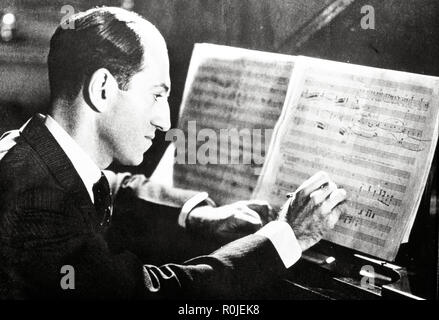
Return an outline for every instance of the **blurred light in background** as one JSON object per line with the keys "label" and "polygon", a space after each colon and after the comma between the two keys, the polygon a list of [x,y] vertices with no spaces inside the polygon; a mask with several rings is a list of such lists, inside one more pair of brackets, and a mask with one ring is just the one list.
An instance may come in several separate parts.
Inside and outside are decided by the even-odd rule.
{"label": "blurred light in background", "polygon": [[6,42],[11,41],[14,37],[14,36],[16,29],[16,18],[14,14],[12,13],[5,13],[2,18],[1,23],[0,35],[2,40]]}
{"label": "blurred light in background", "polygon": [[134,6],[134,0],[122,0],[121,3],[121,7],[124,9],[129,10],[133,10]]}
{"label": "blurred light in background", "polygon": [[2,22],[3,24],[10,25],[15,24],[16,20],[15,15],[11,13],[6,13],[3,17]]}

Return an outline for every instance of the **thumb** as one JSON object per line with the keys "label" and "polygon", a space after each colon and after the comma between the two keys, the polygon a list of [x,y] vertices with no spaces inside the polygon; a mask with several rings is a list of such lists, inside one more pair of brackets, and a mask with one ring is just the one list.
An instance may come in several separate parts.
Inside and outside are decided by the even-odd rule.
{"label": "thumb", "polygon": [[262,223],[261,219],[258,213],[248,208],[245,210],[241,210],[234,214],[235,220],[240,224],[245,224],[256,225],[260,226]]}
{"label": "thumb", "polygon": [[329,228],[329,229],[333,229],[338,221],[341,215],[345,214],[347,209],[345,203],[341,203],[335,207],[327,217],[327,224]]}

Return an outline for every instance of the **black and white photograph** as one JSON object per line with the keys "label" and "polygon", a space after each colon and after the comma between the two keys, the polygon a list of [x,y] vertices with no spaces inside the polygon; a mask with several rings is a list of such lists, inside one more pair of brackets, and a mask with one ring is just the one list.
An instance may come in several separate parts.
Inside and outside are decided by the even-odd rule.
{"label": "black and white photograph", "polygon": [[439,110],[439,1],[431,0],[0,0],[0,300],[160,300],[174,319],[208,318],[271,319],[270,301],[292,306],[293,301],[370,300],[438,300],[439,290],[438,148]]}

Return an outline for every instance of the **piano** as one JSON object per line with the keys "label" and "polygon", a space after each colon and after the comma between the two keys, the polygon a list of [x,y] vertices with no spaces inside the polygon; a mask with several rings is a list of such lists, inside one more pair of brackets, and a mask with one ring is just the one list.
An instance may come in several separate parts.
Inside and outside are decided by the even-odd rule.
{"label": "piano", "polygon": [[[402,244],[394,261],[387,261],[322,240],[316,245],[302,254],[302,258],[288,270],[285,276],[245,298],[254,299],[299,300],[381,300],[390,299],[429,300],[438,298],[438,199],[438,180],[437,165],[439,150],[437,149],[418,212],[407,243]],[[148,209],[149,215],[141,214],[148,208],[144,207],[133,216],[123,216],[123,234],[131,234],[134,243],[158,243],[152,253],[150,247],[146,253],[133,247],[133,251],[148,258],[148,262],[158,264],[189,259],[196,255],[207,254],[215,250],[226,242],[204,237],[201,242],[198,235],[188,234],[175,226],[175,221],[163,219],[154,219],[152,215],[170,216],[156,209]],[[165,227],[175,236],[171,238],[161,232]],[[134,232],[138,225],[145,225],[149,230],[142,227],[140,232]],[[175,238],[180,239],[176,244]]]}

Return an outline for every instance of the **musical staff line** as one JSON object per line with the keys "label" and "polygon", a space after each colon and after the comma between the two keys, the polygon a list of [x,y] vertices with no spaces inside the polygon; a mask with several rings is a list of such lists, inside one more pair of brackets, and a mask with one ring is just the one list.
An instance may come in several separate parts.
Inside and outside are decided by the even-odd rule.
{"label": "musical staff line", "polygon": [[407,92],[412,92],[429,96],[433,94],[433,89],[428,87],[417,85],[412,84],[408,84],[405,82],[397,82],[393,80],[387,80],[374,77],[359,76],[351,73],[338,72],[337,74],[332,73],[324,74],[324,71],[310,68],[306,74],[319,78],[327,77],[331,79],[338,78],[336,79],[344,80],[348,78],[350,82],[356,82],[362,85],[366,82],[368,87],[372,86],[383,87],[390,89],[398,89],[403,90]]}
{"label": "musical staff line", "polygon": [[409,179],[410,173],[404,170],[396,169],[386,166],[373,163],[350,156],[350,157],[340,153],[331,151],[331,149],[327,148],[323,148],[319,147],[317,141],[313,146],[309,144],[305,145],[299,144],[291,141],[287,141],[284,145],[288,148],[284,153],[289,155],[294,156],[294,150],[298,150],[312,155],[319,155],[331,159],[347,163],[355,164],[357,166],[368,169],[371,169],[375,171],[388,174],[397,177],[405,179]]}
{"label": "musical staff line", "polygon": [[[311,169],[316,170],[324,170],[330,173],[338,176],[356,180],[365,183],[373,185],[380,185],[387,189],[403,193],[406,191],[406,186],[384,180],[377,178],[368,176],[358,172],[354,172],[343,169],[330,166],[323,164],[320,166],[316,167],[316,163],[302,158],[291,156],[286,156],[285,159],[288,162],[296,164],[300,164]],[[287,169],[283,165],[280,170]]]}
{"label": "musical staff line", "polygon": [[[380,158],[388,159],[399,162],[405,164],[414,165],[417,158],[402,155],[390,152],[361,145],[357,143],[354,143],[348,147],[352,147],[352,151],[358,152],[360,154],[367,154],[376,156]],[[303,139],[305,138],[311,141],[318,141],[321,143],[325,143],[329,145],[337,145],[341,148],[346,149],[346,151],[350,151],[349,148],[346,148],[342,145],[340,145],[340,141],[326,136],[322,136],[314,134],[309,132],[303,131],[299,131],[295,129],[290,129],[288,133],[291,137],[295,137]]]}
{"label": "musical staff line", "polygon": [[[323,118],[325,120],[330,120],[335,119],[344,124],[359,124],[364,125],[370,128],[375,127],[384,130],[401,133],[405,133],[411,137],[421,138],[423,130],[416,128],[409,127],[407,123],[402,119],[394,117],[383,119],[383,121],[377,120],[378,114],[374,114],[361,110],[354,110],[350,112],[339,112],[335,110],[330,110],[327,108],[322,108],[318,103],[299,103],[297,107],[297,112],[306,115],[308,111],[313,111],[313,114]],[[421,127],[425,124],[421,123]],[[330,109],[336,109],[335,107]]]}
{"label": "musical staff line", "polygon": [[[207,115],[213,115],[218,112],[218,109],[222,110],[223,113],[239,115],[248,115],[248,111],[246,112],[247,109],[242,105],[223,103],[225,102],[221,100],[214,104],[211,100],[204,100],[193,98],[191,98],[187,101],[196,107],[205,109],[202,115],[204,117]],[[276,121],[280,113],[280,108],[274,107],[268,109],[262,104],[265,102],[258,101],[254,101],[259,103],[254,104],[255,108],[254,113],[258,115],[257,111],[259,108],[261,113],[271,118]],[[195,110],[190,110],[186,115],[193,117],[197,117],[201,114]]]}
{"label": "musical staff line", "polygon": [[380,247],[385,247],[386,243],[386,240],[367,234],[360,231],[351,229],[344,227],[339,224],[336,224],[333,230],[333,231],[341,234],[344,236],[361,240]]}
{"label": "musical staff line", "polygon": [[[245,91],[266,90],[270,92],[278,92],[282,93],[288,87],[278,81],[279,77],[275,77],[270,81],[266,79],[261,79],[253,78],[249,79],[244,83],[240,82],[239,79],[231,79],[230,76],[231,75],[219,73],[213,74],[198,74],[195,79],[195,83],[199,84],[204,88],[210,88],[214,87],[223,90],[241,90]],[[264,84],[268,82],[271,82],[271,86],[267,88]],[[269,90],[274,89],[271,91]]]}
{"label": "musical staff line", "polygon": [[[267,63],[261,60],[256,60],[252,61],[247,59],[236,59],[232,60],[228,59],[210,59],[200,65],[198,69],[202,72],[206,70],[210,72],[215,72],[222,71],[228,73],[232,76],[238,77],[243,76],[253,77],[253,73],[260,74],[267,74],[266,70],[276,70],[271,74],[276,75],[282,74],[286,77],[289,77],[293,68],[294,64],[292,61],[281,61],[274,63]],[[249,72],[248,74],[240,73],[233,73],[238,71]]]}
{"label": "musical staff line", "polygon": [[[253,84],[248,84],[241,85],[237,88],[231,88],[233,89],[221,87],[221,91],[230,91],[227,95],[230,99],[234,99],[233,95],[237,95],[241,92],[253,94],[257,93],[259,95],[267,95],[273,94],[277,96],[286,96],[286,88],[284,87],[276,88],[272,86],[269,87],[261,85]],[[201,83],[197,85],[192,88],[192,94],[197,95],[205,95],[210,96],[216,99],[220,97],[225,98],[225,93],[223,97],[217,90],[210,89],[207,83]]]}
{"label": "musical staff line", "polygon": [[420,141],[412,142],[405,141],[404,138],[399,138],[393,134],[389,133],[388,138],[382,135],[378,135],[376,131],[365,130],[361,130],[361,128],[355,127],[332,126],[323,121],[319,121],[318,119],[312,120],[303,117],[295,116],[293,121],[296,126],[301,126],[311,129],[319,128],[335,135],[340,135],[340,130],[344,129],[346,133],[353,135],[359,139],[369,141],[373,140],[376,144],[380,144],[384,147],[391,145],[392,146],[397,146],[404,149],[417,152],[424,150],[424,147]]}
{"label": "musical staff line", "polygon": [[425,112],[429,110],[430,105],[430,101],[424,101],[423,98],[415,100],[413,95],[411,99],[406,97],[403,98],[396,94],[385,93],[382,89],[380,91],[368,90],[361,88],[355,88],[347,86],[337,85],[332,82],[330,83],[324,82],[320,80],[311,78],[307,78],[304,83],[308,86],[320,87],[320,91],[328,91],[333,92],[335,91],[343,93],[345,95],[354,96],[358,99],[370,100],[380,102],[391,104],[395,106],[404,107],[408,108],[412,110],[416,110]]}
{"label": "musical staff line", "polygon": [[374,221],[373,221],[349,214],[341,214],[339,220],[339,224],[346,224],[350,227],[352,226],[353,229],[357,229],[366,228],[378,231],[386,234],[390,232],[391,231],[391,227],[390,226],[381,224]]}

